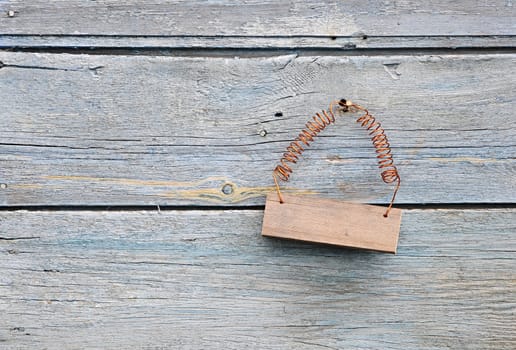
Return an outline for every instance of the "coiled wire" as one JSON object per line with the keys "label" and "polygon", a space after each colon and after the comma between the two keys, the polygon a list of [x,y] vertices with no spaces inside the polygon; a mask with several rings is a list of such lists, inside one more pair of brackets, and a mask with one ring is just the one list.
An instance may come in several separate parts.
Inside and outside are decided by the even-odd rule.
{"label": "coiled wire", "polygon": [[388,217],[400,186],[400,177],[392,156],[391,148],[384,130],[379,122],[369,112],[366,108],[345,99],[331,102],[328,109],[315,114],[310,121],[307,122],[297,137],[290,143],[272,174],[280,203],[284,203],[278,180],[287,182],[293,172],[292,164],[296,164],[302,154],[319,133],[336,120],[335,115],[335,111],[354,113],[360,111],[364,113],[356,119],[356,122],[366,129],[373,143],[378,161],[378,167],[382,170],[381,175],[382,181],[388,184],[396,182],[396,186],[389,205],[383,217]]}

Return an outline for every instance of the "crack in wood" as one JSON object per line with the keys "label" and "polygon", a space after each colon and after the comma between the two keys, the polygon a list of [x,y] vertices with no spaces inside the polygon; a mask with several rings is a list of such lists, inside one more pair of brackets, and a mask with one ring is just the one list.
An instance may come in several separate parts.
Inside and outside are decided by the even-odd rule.
{"label": "crack in wood", "polygon": [[29,237],[0,237],[0,240],[7,241],[25,240],[37,239],[41,238],[38,236],[33,236]]}

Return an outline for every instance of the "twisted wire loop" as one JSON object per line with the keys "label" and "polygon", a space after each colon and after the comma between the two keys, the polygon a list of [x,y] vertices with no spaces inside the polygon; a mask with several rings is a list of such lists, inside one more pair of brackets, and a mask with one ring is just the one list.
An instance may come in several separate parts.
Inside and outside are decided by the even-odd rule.
{"label": "twisted wire loop", "polygon": [[378,167],[382,170],[381,175],[382,181],[388,184],[396,182],[396,187],[392,196],[390,203],[383,216],[388,217],[400,186],[400,177],[394,162],[389,142],[381,123],[377,121],[375,117],[371,115],[367,109],[355,103],[342,99],[338,101],[332,101],[328,109],[315,114],[310,121],[307,122],[297,137],[290,143],[272,174],[275,184],[278,197],[280,203],[284,203],[278,180],[287,182],[293,172],[292,164],[296,164],[302,154],[319,133],[336,120],[335,116],[335,112],[364,112],[361,116],[356,119],[356,122],[366,129],[373,143],[378,161]]}

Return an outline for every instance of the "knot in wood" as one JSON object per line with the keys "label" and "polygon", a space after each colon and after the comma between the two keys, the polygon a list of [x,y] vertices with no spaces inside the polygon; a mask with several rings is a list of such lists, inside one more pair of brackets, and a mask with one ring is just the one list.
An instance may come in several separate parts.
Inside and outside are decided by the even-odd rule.
{"label": "knot in wood", "polygon": [[222,192],[226,195],[231,195],[234,191],[233,185],[231,184],[224,184],[222,188]]}

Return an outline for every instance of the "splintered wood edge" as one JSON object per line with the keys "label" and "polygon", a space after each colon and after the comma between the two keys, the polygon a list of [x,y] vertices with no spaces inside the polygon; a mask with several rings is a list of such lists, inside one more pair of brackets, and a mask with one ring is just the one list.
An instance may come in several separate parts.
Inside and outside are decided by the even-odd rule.
{"label": "splintered wood edge", "polygon": [[391,253],[395,254],[399,238],[402,210],[393,208],[390,213],[388,218],[384,217],[385,207],[364,204],[344,202],[338,200],[296,195],[284,195],[284,203],[280,204],[276,194],[271,192],[267,197],[262,228],[262,236],[298,240],[315,243],[319,243]]}

